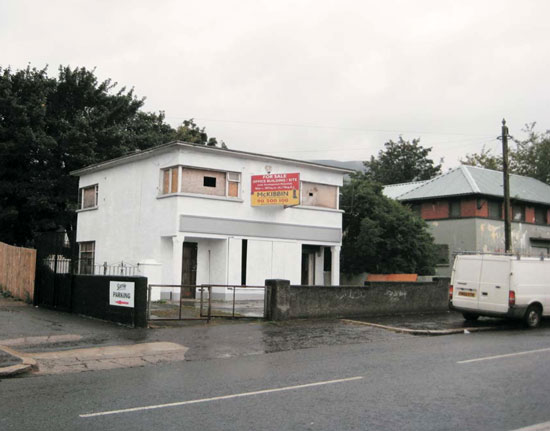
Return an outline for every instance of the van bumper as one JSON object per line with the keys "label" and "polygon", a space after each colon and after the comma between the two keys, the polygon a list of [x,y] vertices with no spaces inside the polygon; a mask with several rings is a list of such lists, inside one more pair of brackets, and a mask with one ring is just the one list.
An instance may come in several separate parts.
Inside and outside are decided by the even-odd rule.
{"label": "van bumper", "polygon": [[496,312],[485,310],[478,310],[467,308],[457,307],[452,304],[452,302],[449,302],[449,309],[453,311],[474,314],[482,316],[493,317],[507,318],[516,319],[521,319],[524,317],[527,307],[528,306],[510,306],[506,312]]}

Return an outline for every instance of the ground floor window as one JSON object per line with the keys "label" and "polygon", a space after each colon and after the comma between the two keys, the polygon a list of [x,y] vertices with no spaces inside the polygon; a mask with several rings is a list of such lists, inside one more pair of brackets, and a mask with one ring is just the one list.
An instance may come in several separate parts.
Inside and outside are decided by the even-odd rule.
{"label": "ground floor window", "polygon": [[90,241],[86,242],[79,242],[79,274],[94,274],[95,256],[95,241]]}
{"label": "ground floor window", "polygon": [[535,254],[539,254],[541,253],[546,256],[550,256],[550,240],[541,239],[537,239],[531,238],[531,245]]}
{"label": "ground floor window", "polygon": [[439,266],[449,266],[449,245],[447,244],[435,244],[437,256],[436,265]]}

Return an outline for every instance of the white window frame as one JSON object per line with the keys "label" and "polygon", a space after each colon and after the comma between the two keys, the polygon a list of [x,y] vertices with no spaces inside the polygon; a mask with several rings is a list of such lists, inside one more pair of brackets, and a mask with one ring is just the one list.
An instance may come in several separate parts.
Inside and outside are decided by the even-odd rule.
{"label": "white window frame", "polygon": [[[96,241],[83,241],[78,243],[79,247],[79,251],[78,260],[79,264],[78,273],[81,274],[86,273],[84,274],[93,275],[95,271],[95,263]],[[84,244],[88,245],[92,244],[91,251],[88,250],[83,252],[82,247]],[[84,253],[90,253],[92,258],[83,258],[82,255]],[[84,264],[84,259],[90,261]],[[89,268],[89,271],[84,271],[84,268]]]}
{"label": "white window frame", "polygon": [[[239,172],[225,171],[226,177],[226,197],[231,198],[240,198],[241,196],[241,186],[240,188],[241,180],[241,173]],[[229,196],[229,183],[237,183],[237,196]],[[229,179],[232,174],[236,176],[236,179]]]}
{"label": "white window frame", "polygon": [[[172,166],[160,169],[160,178],[159,195],[167,195],[180,193],[181,189],[182,173],[182,165],[175,165],[177,166]],[[172,192],[172,176],[171,171],[176,168],[178,173],[177,178],[177,183],[176,192]],[[169,171],[168,191],[164,192],[164,171]]]}
{"label": "white window frame", "polygon": [[[95,184],[83,187],[82,186],[79,190],[79,209],[82,210],[94,209],[98,207],[98,190],[99,188],[97,183]],[[94,205],[84,207],[84,195],[85,191],[93,188],[95,189],[94,198]]]}

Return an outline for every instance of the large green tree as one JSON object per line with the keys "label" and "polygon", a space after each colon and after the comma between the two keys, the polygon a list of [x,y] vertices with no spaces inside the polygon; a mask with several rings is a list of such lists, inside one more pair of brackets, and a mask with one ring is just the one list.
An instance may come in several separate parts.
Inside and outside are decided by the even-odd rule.
{"label": "large green tree", "polygon": [[[543,132],[537,132],[535,129],[536,123],[530,123],[525,126],[523,130],[526,137],[522,139],[510,138],[515,146],[510,147],[509,156],[509,164],[510,172],[535,178],[550,185],[550,130]],[[502,155],[493,153],[490,149],[483,148],[480,153],[467,154],[460,162],[464,164],[483,167],[489,169],[502,170]]]}
{"label": "large green tree", "polygon": [[385,149],[380,151],[377,157],[371,156],[371,160],[363,162],[366,168],[366,174],[370,180],[386,185],[415,181],[427,180],[441,173],[441,164],[435,164],[433,160],[429,158],[430,148],[422,147],[419,143],[421,139],[414,139],[408,142],[399,136],[397,143],[392,140],[385,143]]}
{"label": "large green tree", "polygon": [[[165,122],[163,113],[150,113],[142,110],[144,99],[136,97],[132,89],[120,88],[110,80],[99,81],[92,69],[60,67],[56,77],[48,76],[47,69],[29,68],[21,70],[0,69],[0,241],[20,245],[31,244],[37,232],[64,227],[72,238],[75,227],[75,211],[77,203],[78,179],[70,176],[70,172],[88,165],[178,139],[184,140],[188,134],[178,132]],[[207,142],[191,141],[202,145]]]}
{"label": "large green tree", "polygon": [[367,174],[357,174],[342,188],[341,206],[345,211],[343,218],[342,268],[345,272],[356,273],[367,272],[376,273],[406,273],[433,274],[436,260],[436,250],[425,222],[408,208],[393,200],[383,196],[380,185],[372,182]]}

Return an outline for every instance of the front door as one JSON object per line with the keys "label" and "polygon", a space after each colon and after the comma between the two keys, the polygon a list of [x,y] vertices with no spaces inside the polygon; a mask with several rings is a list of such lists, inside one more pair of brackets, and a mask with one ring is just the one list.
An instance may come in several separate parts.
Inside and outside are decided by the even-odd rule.
{"label": "front door", "polygon": [[182,265],[182,297],[194,297],[195,295],[196,276],[197,260],[197,243],[189,242],[183,242]]}
{"label": "front door", "polygon": [[301,285],[315,285],[315,254],[319,247],[304,245],[302,247],[302,254],[301,277]]}

